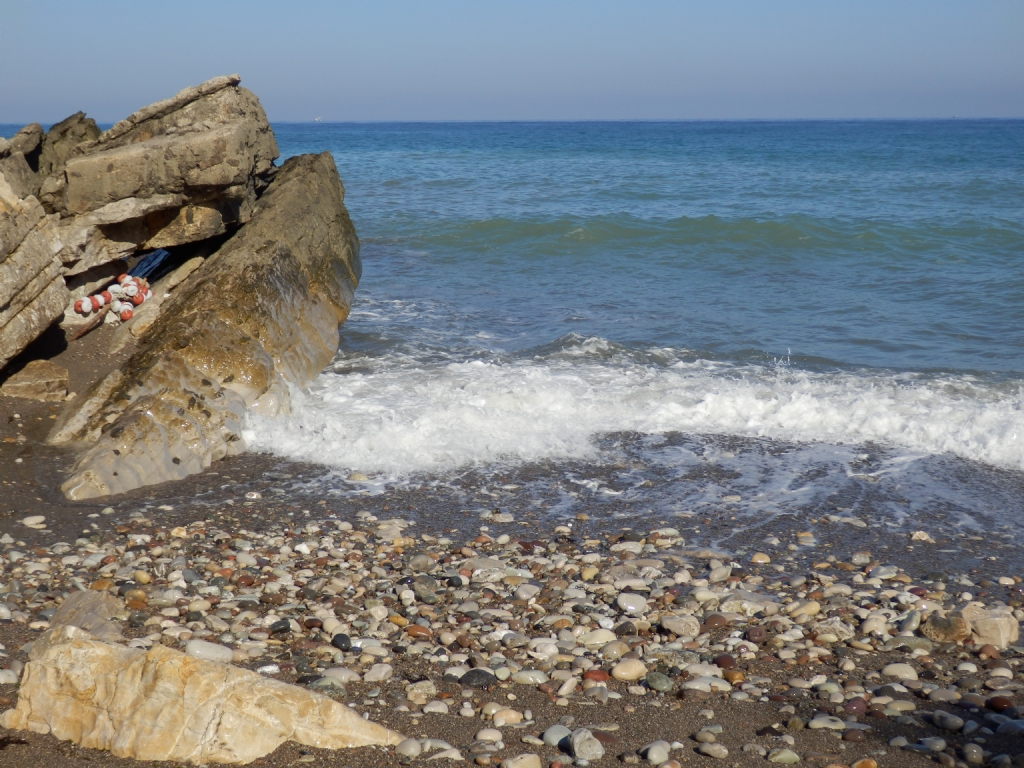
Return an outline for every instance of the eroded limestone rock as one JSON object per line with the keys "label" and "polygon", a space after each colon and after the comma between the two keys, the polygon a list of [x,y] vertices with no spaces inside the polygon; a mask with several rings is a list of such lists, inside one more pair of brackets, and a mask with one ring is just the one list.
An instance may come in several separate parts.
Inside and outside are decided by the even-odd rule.
{"label": "eroded limestone rock", "polygon": [[0,172],[0,370],[63,313],[68,300],[68,292],[63,281],[60,262],[55,258],[61,247],[54,218],[46,215],[35,197],[20,199]]}
{"label": "eroded limestone rock", "polygon": [[50,734],[88,748],[108,750],[115,756],[144,760],[174,760],[195,763],[248,763],[273,751],[286,740],[325,749],[398,744],[404,736],[364,719],[348,707],[322,695],[233,666],[197,659],[160,645],[145,651],[102,642],[76,627],[65,627],[48,631],[35,641],[21,683],[17,707],[0,715],[2,727]]}
{"label": "eroded limestone rock", "polygon": [[[257,196],[271,177],[278,149],[262,108],[253,93],[238,86],[240,79],[235,75],[220,77],[182,91],[170,99],[147,106],[93,139],[79,142],[66,152],[66,159],[53,166],[39,191],[43,206],[62,215],[61,231],[65,246],[62,257],[72,275],[141,250],[181,245],[221,234],[250,219]],[[47,169],[48,143],[44,143],[41,167]]]}
{"label": "eroded limestone rock", "polygon": [[289,158],[255,206],[252,220],[232,237],[192,276],[188,292],[171,296],[143,339],[143,347],[121,368],[81,395],[57,423],[50,441],[92,443],[62,488],[70,499],[84,499],[119,492],[200,472],[212,462],[244,450],[240,426],[246,407],[270,415],[288,407],[287,385],[305,386],[332,359],[338,345],[338,328],[347,316],[360,273],[358,241],[343,203],[344,191],[330,153]]}

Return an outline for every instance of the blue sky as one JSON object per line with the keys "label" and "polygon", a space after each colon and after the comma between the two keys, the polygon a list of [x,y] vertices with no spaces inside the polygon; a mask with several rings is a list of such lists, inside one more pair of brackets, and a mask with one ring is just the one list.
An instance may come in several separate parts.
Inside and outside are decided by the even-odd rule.
{"label": "blue sky", "polygon": [[0,0],[0,123],[53,122],[81,108],[101,122],[112,122],[139,107],[215,75],[237,72],[261,100],[271,120],[492,120],[930,117],[1024,117],[1024,2],[1008,1],[742,0],[618,2],[570,0],[458,1],[275,2],[222,0],[161,2],[109,0],[32,2]]}

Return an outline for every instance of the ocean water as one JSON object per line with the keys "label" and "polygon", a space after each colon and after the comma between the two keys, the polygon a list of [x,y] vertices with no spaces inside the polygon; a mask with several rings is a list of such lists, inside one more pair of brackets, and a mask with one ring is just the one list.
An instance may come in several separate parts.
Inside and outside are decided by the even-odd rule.
{"label": "ocean water", "polygon": [[467,504],[515,488],[550,518],[568,518],[581,510],[620,518],[722,512],[761,521],[783,514],[851,516],[894,527],[922,526],[936,517],[961,530],[1017,530],[1024,510],[1024,121],[943,121],[393,124],[275,124],[282,156],[330,150],[346,185],[346,202],[362,242],[363,278],[335,360],[304,392],[296,392],[294,412],[271,420],[252,417],[245,434],[252,449],[325,467],[307,489],[329,494],[385,493],[396,488],[460,487],[473,478]]}
{"label": "ocean water", "polygon": [[[863,515],[893,525],[917,525],[934,513],[963,528],[1015,527],[1024,514],[1024,126],[1020,121],[403,124],[276,124],[282,155],[329,150],[335,157],[362,245],[363,278],[335,360],[297,400],[291,416],[251,420],[245,436],[254,449],[330,467],[317,482],[333,493],[365,493],[499,475],[529,486],[551,516],[568,516],[586,506],[621,516],[724,509],[762,519],[781,514]],[[369,483],[346,481],[351,472],[365,473]]]}

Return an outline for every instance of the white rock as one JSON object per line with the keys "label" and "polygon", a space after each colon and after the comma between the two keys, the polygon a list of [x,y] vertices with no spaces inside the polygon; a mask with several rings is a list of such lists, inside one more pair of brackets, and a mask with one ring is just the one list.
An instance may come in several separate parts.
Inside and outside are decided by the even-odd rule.
{"label": "white rock", "polygon": [[391,679],[394,673],[393,667],[389,664],[383,663],[379,663],[373,665],[363,676],[364,682],[382,682]]}
{"label": "white rock", "polygon": [[233,653],[232,649],[225,646],[201,640],[194,639],[188,641],[186,645],[186,654],[195,658],[213,662],[226,663],[230,663],[233,657]]}

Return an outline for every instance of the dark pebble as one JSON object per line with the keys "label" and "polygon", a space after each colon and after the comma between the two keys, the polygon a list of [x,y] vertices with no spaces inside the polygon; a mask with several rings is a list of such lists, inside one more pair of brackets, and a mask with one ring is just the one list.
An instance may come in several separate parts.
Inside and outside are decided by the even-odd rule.
{"label": "dark pebble", "polygon": [[471,687],[482,688],[489,687],[497,683],[497,679],[494,675],[482,668],[474,668],[465,673],[459,680],[460,684]]}
{"label": "dark pebble", "polygon": [[282,619],[271,624],[268,629],[271,634],[275,634],[290,631],[291,628],[290,621],[286,619]]}
{"label": "dark pebble", "polygon": [[340,633],[333,636],[331,643],[332,646],[342,651],[347,651],[351,650],[352,645],[350,637],[346,634]]}
{"label": "dark pebble", "polygon": [[866,737],[864,731],[857,729],[851,729],[846,730],[843,734],[843,740],[851,742],[860,742],[864,741]]}
{"label": "dark pebble", "polygon": [[768,635],[767,631],[762,627],[756,626],[748,629],[745,636],[747,640],[758,645],[762,644],[767,639]]}

